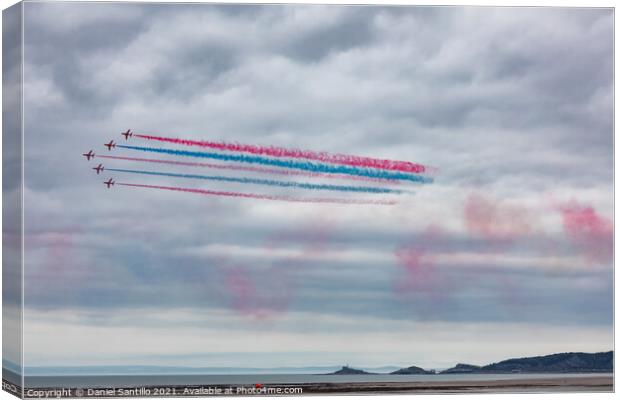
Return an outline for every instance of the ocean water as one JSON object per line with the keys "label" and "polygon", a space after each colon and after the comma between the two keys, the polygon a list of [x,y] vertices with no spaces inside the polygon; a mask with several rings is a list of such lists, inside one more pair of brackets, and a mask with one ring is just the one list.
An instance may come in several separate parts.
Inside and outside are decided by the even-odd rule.
{"label": "ocean water", "polygon": [[389,375],[385,374],[367,375],[321,375],[299,374],[223,375],[128,375],[118,376],[110,375],[88,376],[27,376],[24,384],[28,388],[59,387],[76,388],[86,388],[160,386],[169,386],[176,385],[183,386],[198,385],[202,386],[215,385],[253,385],[257,383],[266,384],[276,384],[331,383],[366,382],[425,382],[494,380],[573,377],[587,376],[604,377],[613,377],[612,373],[568,374],[546,373],[515,373],[511,374],[447,374],[425,375]]}

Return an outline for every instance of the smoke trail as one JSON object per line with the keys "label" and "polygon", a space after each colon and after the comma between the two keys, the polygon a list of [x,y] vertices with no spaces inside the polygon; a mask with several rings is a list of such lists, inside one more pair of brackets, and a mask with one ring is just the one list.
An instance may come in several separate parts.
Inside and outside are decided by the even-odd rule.
{"label": "smoke trail", "polygon": [[134,137],[189,146],[196,146],[209,148],[224,151],[243,152],[258,155],[262,155],[276,157],[286,157],[313,160],[323,162],[369,168],[376,168],[380,169],[414,173],[421,173],[425,172],[429,169],[423,165],[404,161],[398,161],[340,154],[332,154],[325,152],[319,152],[295,149],[290,149],[273,146],[261,146],[233,143],[191,140],[164,137],[149,135],[134,134]]}
{"label": "smoke trail", "polygon": [[[333,229],[332,224],[326,225],[321,220],[321,215],[313,216],[312,223],[305,226],[301,224],[294,225],[293,229],[284,229],[270,236],[262,248],[268,252],[271,261],[262,261],[258,259],[247,262],[245,258],[229,267],[220,268],[224,276],[221,280],[226,283],[226,292],[219,295],[225,298],[230,298],[233,309],[242,314],[264,324],[273,322],[276,317],[287,310],[296,293],[300,277],[299,270],[305,267],[308,261],[314,260],[314,254],[319,253],[326,248],[326,242]],[[276,251],[288,249],[290,245],[301,245],[301,252],[282,257]],[[327,212],[323,208],[321,213]],[[219,267],[225,263],[218,263]]]}
{"label": "smoke trail", "polygon": [[167,154],[203,158],[208,158],[229,161],[267,165],[297,169],[314,172],[323,173],[334,173],[368,177],[371,178],[388,179],[407,180],[412,182],[429,183],[433,181],[431,178],[400,172],[393,172],[381,170],[376,170],[338,165],[329,165],[306,162],[291,160],[280,160],[254,156],[221,154],[217,153],[200,152],[170,149],[120,145],[115,147],[134,150]]}
{"label": "smoke trail", "polygon": [[533,231],[532,221],[526,208],[519,206],[503,204],[492,198],[475,193],[471,193],[467,199],[463,211],[465,224],[469,232],[486,240],[488,246],[498,246],[507,248],[519,239],[525,236]]}
{"label": "smoke trail", "polygon": [[432,224],[425,229],[409,239],[404,244],[397,247],[394,253],[398,267],[398,273],[394,276],[393,287],[394,292],[405,305],[422,318],[428,318],[451,309],[454,305],[454,296],[459,286],[455,284],[453,277],[439,266],[438,254],[446,250],[448,243],[446,239],[447,235],[444,229]]}
{"label": "smoke trail", "polygon": [[228,170],[233,170],[290,176],[301,176],[310,177],[355,180],[378,183],[401,184],[396,180],[390,179],[368,178],[368,177],[320,173],[315,173],[298,171],[283,169],[275,169],[256,167],[235,166],[194,162],[189,162],[155,159],[117,156],[101,155],[96,155],[97,158],[115,159],[120,160],[145,162],[184,166],[199,167]]}
{"label": "smoke trail", "polygon": [[120,169],[108,168],[107,171],[112,171],[116,172],[142,174],[147,175],[166,176],[193,179],[212,180],[218,181],[233,182],[248,184],[254,184],[283,187],[290,187],[315,190],[326,190],[352,192],[379,193],[386,193],[403,194],[402,190],[374,187],[345,186],[339,185],[316,184],[280,181],[260,179],[201,175],[161,172],[137,170]]}
{"label": "smoke trail", "polygon": [[612,220],[601,215],[591,206],[579,203],[573,200],[573,201],[560,205],[559,210],[562,214],[564,230],[566,234],[577,249],[585,256],[586,260],[592,263],[597,262],[601,263],[613,261],[613,224]]}
{"label": "smoke trail", "polygon": [[157,189],[175,191],[207,195],[231,197],[281,201],[308,203],[326,203],[371,205],[393,205],[397,202],[389,200],[364,200],[348,199],[326,198],[299,198],[287,196],[279,196],[265,195],[250,193],[231,192],[221,191],[215,191],[199,189],[161,186],[143,184],[115,183],[118,185],[132,187]]}

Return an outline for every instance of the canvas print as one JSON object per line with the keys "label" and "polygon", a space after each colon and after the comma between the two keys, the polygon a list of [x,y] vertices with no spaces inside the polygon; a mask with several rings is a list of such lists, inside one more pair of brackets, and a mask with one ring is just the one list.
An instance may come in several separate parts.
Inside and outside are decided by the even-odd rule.
{"label": "canvas print", "polygon": [[613,44],[613,8],[238,4],[25,1],[3,10],[3,390],[23,398],[73,398],[379,394],[613,392]]}

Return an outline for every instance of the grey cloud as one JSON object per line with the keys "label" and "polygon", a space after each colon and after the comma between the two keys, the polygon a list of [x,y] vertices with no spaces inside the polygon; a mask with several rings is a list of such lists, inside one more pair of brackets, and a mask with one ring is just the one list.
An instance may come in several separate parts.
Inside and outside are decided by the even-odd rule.
{"label": "grey cloud", "polygon": [[[332,25],[319,28],[299,37],[294,37],[285,46],[283,53],[302,63],[313,63],[320,62],[322,59],[330,54],[349,50],[356,47],[368,46],[372,45],[374,33],[373,30],[373,19],[375,14],[372,9],[358,8],[354,8],[344,16],[341,20],[335,21]],[[329,13],[329,8],[324,11]]]}
{"label": "grey cloud", "polygon": [[[612,12],[607,10],[369,7],[150,5],[95,5],[67,5],[27,3],[26,66],[26,226],[28,254],[26,300],[30,309],[63,310],[79,306],[94,312],[140,308],[234,309],[234,295],[225,284],[233,267],[248,267],[247,279],[269,290],[280,290],[284,311],[303,311],[355,318],[369,316],[392,320],[537,322],[550,325],[611,326],[610,265],[576,266],[563,270],[542,267],[504,265],[500,256],[497,269],[474,263],[438,264],[429,286],[401,293],[395,288],[407,275],[396,259],[385,262],[340,260],[319,262],[295,259],[294,268],[281,278],[272,258],[249,260],[239,253],[220,258],[195,252],[208,245],[238,245],[241,252],[253,248],[298,249],[308,244],[315,252],[357,250],[387,254],[423,239],[426,226],[447,226],[444,237],[424,246],[429,253],[489,253],[493,244],[463,230],[462,202],[469,192],[481,189],[512,203],[537,198],[536,208],[547,209],[549,192],[593,202],[603,216],[612,216]],[[96,153],[107,152],[102,144],[128,128],[147,133],[295,147],[423,162],[440,168],[435,184],[415,187],[416,193],[394,209],[290,205],[123,188],[105,189],[101,182],[114,174],[95,175],[80,154],[92,148]],[[527,234],[505,252],[505,256],[539,256],[544,239],[556,239],[562,256],[578,258],[564,234],[541,229]],[[313,234],[328,229],[325,247],[315,246]],[[190,180],[153,179],[143,181],[192,186]],[[267,282],[270,277],[292,285],[289,292]],[[105,166],[130,165],[106,160]]]}

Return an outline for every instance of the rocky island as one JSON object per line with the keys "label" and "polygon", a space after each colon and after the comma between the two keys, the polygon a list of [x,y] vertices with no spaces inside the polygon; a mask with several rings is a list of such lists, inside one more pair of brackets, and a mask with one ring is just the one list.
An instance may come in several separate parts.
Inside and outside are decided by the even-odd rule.
{"label": "rocky island", "polygon": [[472,373],[479,372],[481,368],[480,366],[479,366],[468,364],[459,363],[454,367],[448,369],[441,372],[442,374],[459,373]]}
{"label": "rocky island", "polygon": [[411,367],[403,368],[389,373],[392,375],[409,375],[428,374],[433,374],[436,372],[431,370],[426,370],[422,368],[415,366],[409,366]]}
{"label": "rocky island", "polygon": [[368,374],[369,375],[373,373],[368,372],[358,369],[351,368],[347,366],[343,366],[340,370],[330,373],[329,375],[364,375]]}

